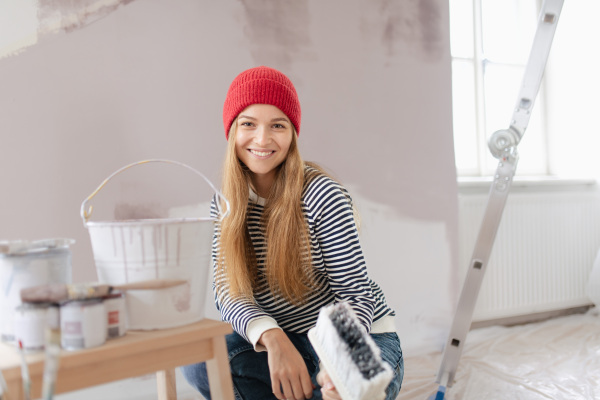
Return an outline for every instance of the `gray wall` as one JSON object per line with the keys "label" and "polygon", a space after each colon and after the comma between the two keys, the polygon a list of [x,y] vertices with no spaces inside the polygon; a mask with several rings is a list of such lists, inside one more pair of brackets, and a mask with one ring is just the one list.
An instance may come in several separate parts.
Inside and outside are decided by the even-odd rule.
{"label": "gray wall", "polygon": [[[127,163],[148,158],[169,158],[191,165],[218,183],[225,145],[220,111],[229,82],[243,69],[266,64],[284,71],[295,83],[304,109],[300,145],[304,158],[320,163],[349,188],[361,213],[363,243],[371,275],[382,285],[390,302],[398,313],[397,326],[406,351],[440,349],[450,323],[459,285],[455,277],[457,253],[457,198],[451,123],[451,83],[447,2],[443,0],[397,1],[380,0],[212,1],[185,0],[83,1],[77,11],[70,1],[40,1],[38,43],[17,54],[0,60],[0,115],[2,196],[0,203],[0,239],[33,239],[47,237],[72,237],[78,241],[73,247],[73,281],[96,280],[89,237],[78,214],[81,202],[107,175]],[[76,19],[56,21],[56,15],[74,15]]]}

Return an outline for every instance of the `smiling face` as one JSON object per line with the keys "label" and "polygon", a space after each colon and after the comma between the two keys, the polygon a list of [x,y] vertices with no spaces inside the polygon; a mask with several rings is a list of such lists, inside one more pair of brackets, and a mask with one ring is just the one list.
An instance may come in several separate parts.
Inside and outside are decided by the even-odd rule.
{"label": "smiling face", "polygon": [[244,109],[237,118],[237,126],[235,136],[235,144],[237,157],[252,171],[252,181],[254,188],[261,197],[266,197],[275,177],[277,167],[286,159],[294,133],[293,126],[288,117],[279,109],[273,105],[261,104],[253,104]]}

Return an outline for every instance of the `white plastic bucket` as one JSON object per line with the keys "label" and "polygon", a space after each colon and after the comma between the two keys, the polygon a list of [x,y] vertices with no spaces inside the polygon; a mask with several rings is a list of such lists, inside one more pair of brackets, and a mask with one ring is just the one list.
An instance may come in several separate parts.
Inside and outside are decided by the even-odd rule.
{"label": "white plastic bucket", "polygon": [[214,219],[209,217],[193,218],[171,218],[97,222],[88,221],[91,215],[91,207],[87,204],[112,177],[133,166],[153,162],[171,163],[187,168],[202,177],[214,191],[217,196],[219,207],[221,200],[226,204],[226,210],[220,212],[220,219],[229,214],[229,203],[204,175],[187,165],[175,161],[154,159],[142,161],[127,165],[111,175],[82,203],[81,214],[90,236],[98,278],[101,283],[116,285],[153,279],[186,280],[186,284],[159,290],[129,290],[126,294],[126,305],[129,324],[129,329],[146,330],[175,327],[198,321],[204,317],[204,305],[211,262],[211,253]]}
{"label": "white plastic bucket", "polygon": [[11,344],[14,340],[14,320],[17,307],[22,304],[20,294],[21,289],[34,286],[52,283],[71,283],[71,253],[68,247],[75,242],[71,239],[45,239],[34,241],[0,241],[0,339]]}

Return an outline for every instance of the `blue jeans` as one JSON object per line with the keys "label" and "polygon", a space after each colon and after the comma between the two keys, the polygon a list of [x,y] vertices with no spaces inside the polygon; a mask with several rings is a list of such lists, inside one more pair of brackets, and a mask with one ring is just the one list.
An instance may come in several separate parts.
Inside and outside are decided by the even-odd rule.
{"label": "blue jeans", "polygon": [[[267,353],[255,351],[252,345],[235,332],[226,337],[231,372],[232,376],[234,393],[237,400],[261,400],[276,399],[272,392]],[[382,359],[389,364],[394,372],[394,376],[386,391],[386,400],[395,400],[400,390],[404,373],[404,363],[399,339],[396,333],[370,334],[381,351]],[[316,381],[316,377],[319,371],[319,360],[306,334],[298,334],[285,332],[303,358],[313,383],[318,388],[313,391],[313,399],[318,400],[322,399],[320,387]],[[187,381],[203,395],[207,400],[211,400],[207,372],[205,362],[181,367],[183,374]]]}

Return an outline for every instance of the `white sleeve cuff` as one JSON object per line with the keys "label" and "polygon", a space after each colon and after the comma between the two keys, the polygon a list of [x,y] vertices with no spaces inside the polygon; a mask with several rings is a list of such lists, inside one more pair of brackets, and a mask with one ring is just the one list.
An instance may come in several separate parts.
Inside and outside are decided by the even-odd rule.
{"label": "white sleeve cuff", "polygon": [[257,352],[266,351],[266,347],[257,343],[263,333],[268,330],[274,328],[281,329],[273,318],[264,316],[253,320],[247,325],[246,335]]}

